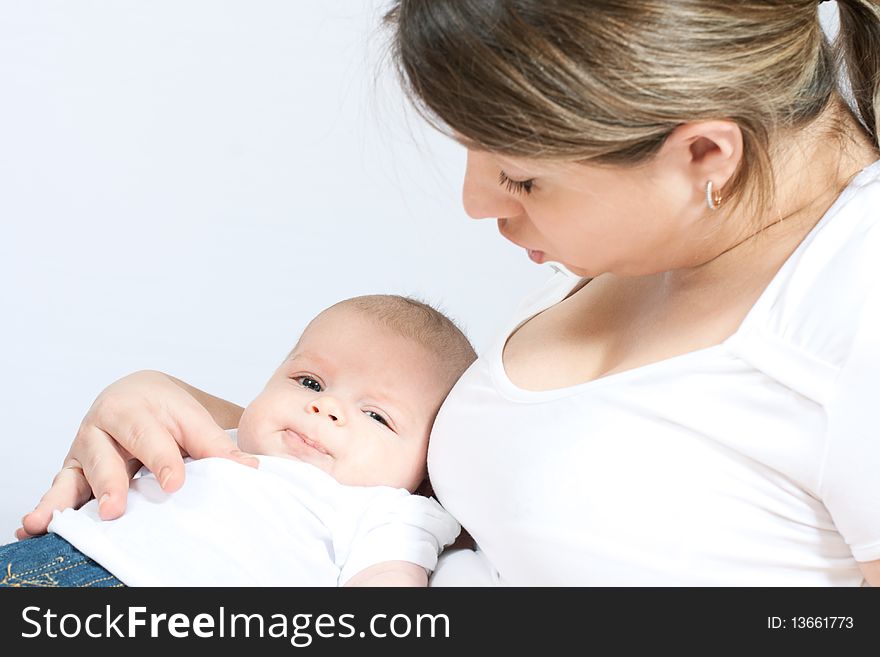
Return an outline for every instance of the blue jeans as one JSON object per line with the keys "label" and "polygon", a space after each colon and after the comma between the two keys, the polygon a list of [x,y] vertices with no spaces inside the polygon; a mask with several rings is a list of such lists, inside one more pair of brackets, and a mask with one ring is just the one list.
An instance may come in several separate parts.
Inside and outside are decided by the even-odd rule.
{"label": "blue jeans", "polygon": [[119,587],[125,585],[105,569],[82,553],[58,535],[50,533],[45,535],[27,539],[6,545],[0,547],[0,587]]}

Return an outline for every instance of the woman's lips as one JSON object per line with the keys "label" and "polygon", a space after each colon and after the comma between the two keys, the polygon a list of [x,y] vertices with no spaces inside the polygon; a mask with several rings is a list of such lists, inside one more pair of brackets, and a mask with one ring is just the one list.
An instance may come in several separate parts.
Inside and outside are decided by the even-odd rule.
{"label": "woman's lips", "polygon": [[529,258],[534,262],[538,264],[543,264],[546,260],[546,254],[542,251],[528,248],[514,240],[507,231],[509,222],[508,218],[499,217],[497,220],[498,229],[500,233],[504,238],[513,243],[526,249]]}
{"label": "woman's lips", "polygon": [[532,261],[538,264],[542,264],[545,260],[545,253],[542,251],[531,249],[526,249],[529,257]]}
{"label": "woman's lips", "polygon": [[286,429],[287,433],[293,436],[309,447],[325,455],[331,455],[321,444],[305,435],[291,429]]}

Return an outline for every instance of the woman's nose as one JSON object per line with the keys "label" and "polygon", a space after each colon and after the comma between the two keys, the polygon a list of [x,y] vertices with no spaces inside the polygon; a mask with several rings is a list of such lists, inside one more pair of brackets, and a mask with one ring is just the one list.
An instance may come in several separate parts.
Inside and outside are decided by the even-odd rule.
{"label": "woman's nose", "polygon": [[326,417],[338,426],[344,425],[346,421],[341,402],[332,397],[327,395],[316,398],[308,403],[306,409],[309,414],[321,415]]}
{"label": "woman's nose", "polygon": [[522,205],[507,191],[499,183],[500,172],[497,164],[489,154],[470,150],[467,156],[467,164],[463,183],[462,198],[465,211],[472,219],[513,217],[523,213]]}

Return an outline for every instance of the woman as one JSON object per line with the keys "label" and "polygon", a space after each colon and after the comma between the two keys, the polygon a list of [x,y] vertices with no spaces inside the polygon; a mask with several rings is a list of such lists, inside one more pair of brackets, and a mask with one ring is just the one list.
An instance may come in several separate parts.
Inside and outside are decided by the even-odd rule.
{"label": "woman", "polygon": [[[829,46],[820,27],[816,2],[630,1],[626,2],[399,0],[387,18],[395,30],[394,53],[408,92],[427,116],[469,149],[463,203],[473,218],[497,218],[501,235],[527,249],[530,259],[562,262],[581,279],[555,275],[461,380],[442,406],[433,433],[428,468],[439,500],[471,532],[480,550],[450,555],[434,577],[457,582],[481,569],[495,582],[514,584],[693,584],[838,585],[880,584],[880,443],[869,393],[880,364],[880,269],[878,107],[880,96],[880,3],[864,0],[841,0],[840,41]],[[141,371],[110,385],[93,404],[53,485],[19,530],[20,538],[45,531],[52,509],[81,504],[94,493],[107,519],[124,512],[127,474],[142,460],[171,492],[182,484],[181,450],[197,458],[214,454],[244,461],[219,428],[236,426],[241,409],[162,373]],[[837,95],[836,57],[845,62],[858,115]]]}

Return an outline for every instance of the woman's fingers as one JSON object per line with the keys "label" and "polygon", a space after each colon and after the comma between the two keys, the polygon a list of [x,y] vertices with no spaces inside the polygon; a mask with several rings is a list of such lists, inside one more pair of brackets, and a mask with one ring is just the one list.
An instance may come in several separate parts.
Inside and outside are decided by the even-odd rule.
{"label": "woman's fingers", "polygon": [[[106,435],[115,438],[115,442],[130,456],[140,462],[152,472],[166,492],[175,492],[184,482],[183,456],[188,455],[196,459],[211,457],[230,458],[247,465],[257,465],[256,459],[239,451],[226,433],[216,424],[208,411],[183,389],[171,384],[175,388],[159,409],[151,409],[150,413],[132,409],[125,413],[100,412],[99,417],[122,419],[118,427],[111,423],[105,423],[100,427]],[[86,467],[86,475],[96,495],[105,490]],[[113,503],[110,509],[116,510],[114,492],[110,490],[111,496],[107,503]],[[113,468],[114,485],[117,470]],[[96,474],[105,472],[96,468]]]}
{"label": "woman's fingers", "polygon": [[183,448],[188,455],[195,459],[200,459],[208,457],[219,457],[231,459],[248,466],[257,467],[258,461],[255,457],[240,450],[225,431],[216,425],[209,413],[199,406],[196,413],[185,427],[181,427],[182,431],[181,439]]}
{"label": "woman's fingers", "polygon": [[124,514],[130,478],[140,469],[142,459],[157,478],[165,491],[172,492],[178,489],[184,482],[183,451],[198,459],[213,456],[229,458],[254,468],[258,463],[256,458],[239,450],[224,431],[218,427],[208,413],[199,406],[174,426],[179,435],[175,436],[151,417],[133,425],[129,432],[120,431],[118,442],[107,431],[88,424],[82,426],[64,466],[34,510],[25,516],[16,535],[19,539],[44,534],[55,510],[81,506],[93,496],[99,500],[99,515],[106,520],[114,519]]}
{"label": "woman's fingers", "polygon": [[[98,454],[97,450],[90,450],[89,457],[98,460],[91,470],[86,467],[86,476],[99,500],[102,493],[109,493],[111,497],[105,502],[114,513],[117,509],[117,490],[123,494],[119,515],[123,512],[130,478],[123,467],[127,462],[123,455],[128,456],[147,467],[156,477],[163,489],[168,492],[173,492],[183,484],[184,474],[183,456],[177,437],[171,433],[177,431],[176,427],[170,429],[151,415],[140,415],[138,419],[125,421],[119,428],[105,423],[99,430],[107,437],[107,444],[112,447],[118,459],[110,468],[110,455]],[[100,462],[103,457],[106,461]]]}
{"label": "woman's fingers", "polygon": [[22,527],[15,535],[21,539],[46,533],[48,525],[51,520],[53,510],[80,506],[91,498],[91,490],[81,467],[75,459],[69,459],[60,472],[56,475],[50,488],[43,496],[33,511],[22,518]]}
{"label": "woman's fingers", "polygon": [[125,512],[130,477],[129,454],[121,449],[112,436],[94,425],[83,425],[75,441],[68,459],[72,459],[79,463],[89,492],[98,500],[98,509],[100,517],[105,520],[116,519]]}
{"label": "woman's fingers", "polygon": [[22,538],[45,533],[54,510],[80,506],[93,496],[99,500],[99,515],[106,520],[117,518],[125,511],[130,479],[142,463],[156,476],[165,492],[174,492],[184,481],[184,455],[200,458],[213,456],[233,459],[246,465],[257,466],[257,459],[239,451],[226,433],[216,424],[211,415],[181,383],[159,372],[143,371],[126,376],[110,385],[98,396],[81,424],[62,469],[35,509],[24,517],[16,536]]}
{"label": "woman's fingers", "polygon": [[165,492],[174,492],[182,486],[184,481],[183,455],[188,455],[195,459],[210,457],[230,458],[248,465],[256,465],[256,459],[239,451],[226,432],[219,427],[208,412],[190,397],[191,403],[179,405],[167,423],[168,429],[155,423],[134,429],[127,438],[118,441],[132,456],[142,462],[156,477]]}

